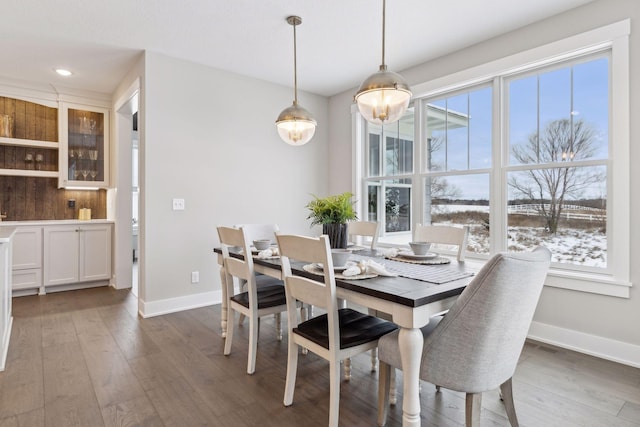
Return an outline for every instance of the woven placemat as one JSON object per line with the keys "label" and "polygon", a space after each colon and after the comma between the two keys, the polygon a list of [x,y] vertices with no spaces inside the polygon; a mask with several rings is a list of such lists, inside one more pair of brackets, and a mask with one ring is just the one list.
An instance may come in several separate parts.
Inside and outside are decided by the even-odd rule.
{"label": "woven placemat", "polygon": [[[349,280],[356,280],[372,278],[379,276],[377,274],[369,273],[361,274],[353,276],[345,276],[340,273],[335,272],[335,278]],[[303,266],[304,270],[310,273],[322,276],[324,275],[324,271],[320,268],[313,264],[308,264]]]}
{"label": "woven placemat", "polygon": [[436,265],[447,264],[452,263],[450,259],[440,256],[434,258],[421,260],[415,260],[406,258],[399,256],[395,257],[384,257],[388,259],[395,261],[415,264],[430,265]]}

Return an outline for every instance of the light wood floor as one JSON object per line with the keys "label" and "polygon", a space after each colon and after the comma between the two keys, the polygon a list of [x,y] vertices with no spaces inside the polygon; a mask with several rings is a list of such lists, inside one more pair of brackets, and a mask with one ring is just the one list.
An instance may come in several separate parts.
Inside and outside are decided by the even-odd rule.
{"label": "light wood floor", "polygon": [[[273,318],[262,321],[256,374],[250,376],[245,373],[248,327],[238,327],[230,357],[222,356],[223,342],[219,329],[220,305],[147,319],[136,317],[136,299],[127,291],[116,291],[108,287],[85,290],[13,299],[14,323],[6,370],[0,374],[0,426],[200,426],[326,426],[328,417],[328,364],[310,353],[300,357],[299,372],[293,407],[286,408],[282,405],[286,363],[286,336],[282,342],[276,341]],[[516,406],[522,426],[607,426],[640,426],[640,370],[529,341],[525,347],[514,381]],[[340,425],[345,426],[376,426],[377,373],[370,373],[368,354],[353,359],[353,379],[341,385]],[[422,383],[422,426],[461,426],[464,421],[464,399],[462,394],[444,390],[437,394],[431,384]],[[482,426],[509,426],[496,391],[483,396]],[[389,426],[401,426],[401,408],[391,407]]]}

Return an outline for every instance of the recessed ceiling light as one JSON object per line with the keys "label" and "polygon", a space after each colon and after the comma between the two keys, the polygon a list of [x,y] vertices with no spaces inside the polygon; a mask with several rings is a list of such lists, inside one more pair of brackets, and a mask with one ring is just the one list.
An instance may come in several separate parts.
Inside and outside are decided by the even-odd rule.
{"label": "recessed ceiling light", "polygon": [[68,70],[60,68],[55,69],[55,70],[59,75],[64,76],[71,76],[72,74],[72,72]]}

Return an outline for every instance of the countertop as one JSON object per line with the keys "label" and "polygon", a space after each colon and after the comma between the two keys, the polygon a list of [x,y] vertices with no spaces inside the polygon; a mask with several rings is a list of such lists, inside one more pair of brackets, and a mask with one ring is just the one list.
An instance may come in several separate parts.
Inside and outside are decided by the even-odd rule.
{"label": "countertop", "polygon": [[1,227],[0,230],[0,243],[8,243],[11,239],[16,230],[15,226],[11,227]]}
{"label": "countertop", "polygon": [[116,222],[112,220],[102,219],[82,220],[74,219],[70,219],[68,220],[41,220],[19,221],[0,221],[0,229],[7,227],[32,226],[60,225],[72,225],[76,224],[80,225],[85,224],[110,224]]}

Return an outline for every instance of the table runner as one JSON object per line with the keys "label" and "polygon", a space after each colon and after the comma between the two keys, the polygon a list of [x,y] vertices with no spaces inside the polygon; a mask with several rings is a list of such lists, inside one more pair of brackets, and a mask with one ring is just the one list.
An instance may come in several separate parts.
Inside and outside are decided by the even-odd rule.
{"label": "table runner", "polygon": [[[387,270],[397,274],[402,277],[423,281],[436,284],[441,284],[461,279],[472,276],[472,272],[461,271],[457,267],[446,265],[434,265],[414,264],[386,259],[382,260],[376,258],[376,261],[384,265]],[[371,258],[369,257],[353,254],[349,259],[361,260]]]}

